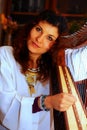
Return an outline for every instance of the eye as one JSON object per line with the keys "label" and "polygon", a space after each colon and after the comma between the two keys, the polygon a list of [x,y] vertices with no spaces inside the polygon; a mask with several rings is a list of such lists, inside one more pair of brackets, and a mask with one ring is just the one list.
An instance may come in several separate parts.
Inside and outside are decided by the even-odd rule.
{"label": "eye", "polygon": [[40,32],[41,31],[43,30],[38,26],[36,26],[36,31]]}
{"label": "eye", "polygon": [[50,41],[54,41],[54,39],[50,36],[48,36],[48,40]]}

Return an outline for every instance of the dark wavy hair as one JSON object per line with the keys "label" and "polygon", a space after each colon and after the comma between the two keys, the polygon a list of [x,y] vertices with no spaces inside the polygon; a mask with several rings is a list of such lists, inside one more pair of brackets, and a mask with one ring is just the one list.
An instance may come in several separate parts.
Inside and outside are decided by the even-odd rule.
{"label": "dark wavy hair", "polygon": [[[29,55],[29,51],[27,47],[27,39],[29,35],[29,33],[33,27],[41,21],[45,21],[52,25],[53,26],[57,27],[58,29],[59,34],[61,34],[62,30],[61,32],[61,26],[60,19],[58,19],[58,17],[56,13],[50,10],[46,10],[36,16],[35,17],[32,21],[30,19],[30,22],[24,26],[17,32],[17,36],[14,38],[13,43],[13,48],[14,48],[13,50],[14,56],[17,62],[21,65],[22,69],[22,71],[21,69],[22,73],[25,73],[28,68],[29,65],[28,64],[30,58]],[[40,80],[45,80],[49,78],[51,70],[52,70],[54,65],[53,61],[52,54],[58,43],[58,38],[56,41],[57,44],[54,44],[51,49],[47,52],[43,54],[42,53],[41,59],[38,60],[37,63],[40,68],[39,77]]]}

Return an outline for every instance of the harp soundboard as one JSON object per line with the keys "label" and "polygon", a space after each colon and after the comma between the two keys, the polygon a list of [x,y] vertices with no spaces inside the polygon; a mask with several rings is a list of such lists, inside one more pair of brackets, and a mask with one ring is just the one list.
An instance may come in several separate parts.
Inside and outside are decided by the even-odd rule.
{"label": "harp soundboard", "polygon": [[65,121],[67,130],[87,130],[87,114],[85,110],[85,108],[82,101],[78,91],[71,75],[68,68],[65,66],[58,66],[58,70],[59,74],[58,78],[60,78],[60,88],[62,92],[69,93],[73,94],[76,98],[77,99],[76,103],[69,108],[66,112],[64,112]]}

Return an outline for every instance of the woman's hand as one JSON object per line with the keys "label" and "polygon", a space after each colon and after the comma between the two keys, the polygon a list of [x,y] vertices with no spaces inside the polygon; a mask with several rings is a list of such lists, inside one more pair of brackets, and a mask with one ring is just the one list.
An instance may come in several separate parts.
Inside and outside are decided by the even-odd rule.
{"label": "woman's hand", "polygon": [[65,111],[72,105],[76,102],[76,98],[71,94],[65,93],[61,93],[59,94],[58,94],[51,96],[46,97],[45,102],[46,107],[50,109],[53,108],[59,111]]}

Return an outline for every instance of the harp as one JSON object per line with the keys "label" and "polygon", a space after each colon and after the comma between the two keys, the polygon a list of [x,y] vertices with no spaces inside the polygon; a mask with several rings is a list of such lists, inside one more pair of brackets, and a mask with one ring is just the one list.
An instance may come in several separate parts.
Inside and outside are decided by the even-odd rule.
{"label": "harp", "polygon": [[78,47],[79,45],[83,45],[84,42],[87,41],[87,21],[80,29],[72,34],[67,35],[63,36],[60,37],[60,46],[58,47],[63,47],[63,45],[66,49],[67,48],[71,47],[69,48],[74,47]]}
{"label": "harp", "polygon": [[69,108],[66,112],[64,112],[65,123],[66,125],[66,130],[87,130],[87,114],[82,101],[78,91],[75,84],[69,71],[68,67],[65,66],[61,67],[63,66],[58,66],[58,74],[59,74],[58,78],[60,78],[60,90],[63,92],[68,93],[72,93],[77,99],[76,103]]}

